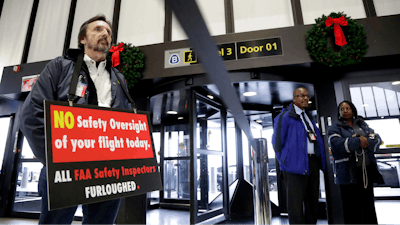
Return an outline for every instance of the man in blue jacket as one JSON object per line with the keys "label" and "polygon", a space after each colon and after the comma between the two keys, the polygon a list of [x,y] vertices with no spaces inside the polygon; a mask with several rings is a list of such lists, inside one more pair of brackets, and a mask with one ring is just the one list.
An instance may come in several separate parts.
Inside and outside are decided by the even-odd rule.
{"label": "man in blue jacket", "polygon": [[[73,99],[73,103],[84,104],[89,104],[107,107],[127,109],[132,109],[127,97],[124,92],[122,85],[127,88],[123,75],[111,67],[111,62],[106,60],[106,54],[109,50],[111,45],[111,29],[110,24],[106,19],[104,15],[100,14],[85,22],[81,27],[78,37],[79,49],[69,49],[64,56],[55,58],[47,64],[24,103],[20,115],[20,129],[26,138],[35,156],[42,162],[44,166],[41,171],[38,186],[39,195],[42,197],[41,212],[39,220],[39,224],[71,224],[76,210],[77,206],[48,212],[45,146],[44,121],[44,100],[67,101],[68,99],[67,95],[71,84],[71,78],[78,60],[80,54],[84,53],[82,65],[79,75],[79,81],[77,87],[77,91]],[[99,224],[103,223],[114,224],[119,208],[120,199],[90,204],[82,206],[83,214],[83,223]],[[118,75],[122,83],[118,82]]]}
{"label": "man in blue jacket", "polygon": [[272,142],[280,168],[282,172],[286,190],[287,207],[290,224],[316,224],[318,211],[319,187],[319,169],[325,170],[325,152],[323,139],[310,114],[304,110],[308,107],[309,97],[309,93],[305,88],[301,87],[295,90],[293,94],[293,103],[290,104],[288,109],[283,109],[281,113],[274,119],[274,133],[272,138]]}

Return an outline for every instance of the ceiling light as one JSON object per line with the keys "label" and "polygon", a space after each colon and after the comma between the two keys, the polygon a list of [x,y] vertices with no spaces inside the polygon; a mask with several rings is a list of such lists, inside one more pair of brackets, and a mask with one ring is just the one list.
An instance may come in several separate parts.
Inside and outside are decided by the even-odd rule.
{"label": "ceiling light", "polygon": [[384,119],[384,116],[380,117],[383,119]]}
{"label": "ceiling light", "polygon": [[175,111],[167,111],[167,114],[172,114],[170,115],[177,114],[177,112]]}
{"label": "ceiling light", "polygon": [[392,82],[392,85],[399,85],[400,83],[400,81],[396,81]]}
{"label": "ceiling light", "polygon": [[178,117],[178,120],[184,119],[184,117]]}
{"label": "ceiling light", "polygon": [[311,104],[312,102],[313,101],[309,101],[308,104]]}
{"label": "ceiling light", "polygon": [[257,95],[257,93],[255,92],[246,92],[242,94],[244,95],[242,96],[248,96],[246,97],[253,96]]}
{"label": "ceiling light", "polygon": [[260,119],[256,120],[255,121],[255,122],[260,123],[262,123],[262,120]]}
{"label": "ceiling light", "polygon": [[364,104],[361,106],[368,107],[368,104]]}
{"label": "ceiling light", "polygon": [[214,96],[210,94],[206,96],[209,97],[207,98],[214,99]]}

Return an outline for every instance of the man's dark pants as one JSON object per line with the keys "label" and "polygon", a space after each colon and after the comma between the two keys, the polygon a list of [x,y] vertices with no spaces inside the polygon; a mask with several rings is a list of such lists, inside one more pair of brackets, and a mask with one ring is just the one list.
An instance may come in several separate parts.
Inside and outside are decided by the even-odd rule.
{"label": "man's dark pants", "polygon": [[289,222],[291,224],[316,224],[317,221],[319,196],[319,182],[320,176],[319,171],[321,163],[320,159],[314,155],[315,156],[309,156],[309,175],[303,175],[291,173],[283,171],[284,181],[286,189],[287,209],[288,210]]}
{"label": "man's dark pants", "polygon": [[[43,167],[40,174],[38,186],[39,197],[40,196],[42,197],[41,212],[39,220],[39,224],[70,224],[72,223],[77,206],[58,210],[48,211],[47,181],[46,180],[46,167]],[[83,224],[114,224],[119,209],[120,203],[120,199],[119,199],[85,205],[82,205],[83,215]]]}

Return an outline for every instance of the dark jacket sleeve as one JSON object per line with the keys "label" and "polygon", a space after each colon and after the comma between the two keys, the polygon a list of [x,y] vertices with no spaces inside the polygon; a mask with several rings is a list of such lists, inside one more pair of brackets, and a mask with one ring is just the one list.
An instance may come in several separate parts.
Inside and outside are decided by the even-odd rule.
{"label": "dark jacket sleeve", "polygon": [[337,154],[343,155],[344,154],[353,152],[357,150],[360,146],[361,142],[359,138],[360,137],[352,137],[350,132],[342,132],[344,129],[339,128],[335,122],[328,130],[329,143],[333,152]]}
{"label": "dark jacket sleeve", "polygon": [[370,151],[375,152],[380,149],[379,148],[379,147],[382,142],[382,141],[379,134],[376,134],[375,133],[373,129],[372,129],[364,122],[366,126],[366,130],[368,133],[369,134],[375,134],[375,139],[371,139],[370,137],[366,137],[368,138],[368,142],[369,144],[366,149]]}
{"label": "dark jacket sleeve", "polygon": [[282,126],[284,122],[283,116],[286,114],[286,111],[283,111],[274,118],[274,132],[272,138],[272,142],[274,149],[276,153],[280,153],[284,145],[286,139],[287,133],[287,129],[286,122],[284,126]]}
{"label": "dark jacket sleeve", "polygon": [[276,153],[277,151],[277,149],[281,148],[281,145],[279,140],[278,142],[277,139],[278,137],[278,141],[280,138],[280,134],[276,133],[279,132],[278,129],[278,122],[280,114],[278,114],[274,119],[274,131],[272,137],[272,144],[275,151]]}
{"label": "dark jacket sleeve", "polygon": [[[287,118],[287,111],[283,111],[279,115],[275,117],[274,122],[274,131],[272,139],[272,142],[276,156],[276,157],[281,164],[281,160],[282,152],[285,146],[288,133],[288,123],[285,118]],[[280,119],[281,115],[282,117],[281,121]]]}
{"label": "dark jacket sleeve", "polygon": [[45,151],[44,117],[44,100],[55,100],[57,85],[59,77],[61,73],[61,67],[56,59],[51,61],[50,61],[40,75],[32,90],[26,99],[21,109],[19,116],[20,125],[19,127],[23,134],[26,138],[34,154],[44,165],[46,164]]}
{"label": "dark jacket sleeve", "polygon": [[[112,76],[111,81],[114,82],[118,83],[118,87],[112,94],[116,94],[115,101],[112,105],[112,107],[122,108],[125,109],[132,110],[132,107],[130,103],[127,95],[125,91],[129,94],[129,90],[126,81],[125,77],[116,69],[112,68],[111,72]],[[121,81],[122,83],[119,82]]]}

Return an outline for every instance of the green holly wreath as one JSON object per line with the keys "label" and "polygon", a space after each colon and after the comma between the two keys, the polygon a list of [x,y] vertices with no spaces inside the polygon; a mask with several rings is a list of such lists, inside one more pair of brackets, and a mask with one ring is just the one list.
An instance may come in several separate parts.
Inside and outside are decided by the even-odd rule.
{"label": "green holly wreath", "polygon": [[127,82],[128,88],[132,88],[137,81],[141,78],[141,73],[144,68],[144,54],[140,51],[138,47],[136,47],[129,43],[122,43],[122,42],[117,45],[113,45],[110,50],[106,57],[111,60],[113,64],[112,66],[116,67],[124,76]]}
{"label": "green holly wreath", "polygon": [[[307,49],[308,49],[311,57],[316,61],[331,67],[339,67],[359,63],[367,52],[368,45],[366,43],[366,34],[363,30],[363,25],[358,25],[357,22],[346,16],[346,14],[340,13],[331,13],[328,17],[322,14],[322,18],[315,19],[316,22],[307,33],[306,38]],[[328,39],[331,39],[331,46],[328,46]],[[333,38],[335,42],[333,44]]]}

